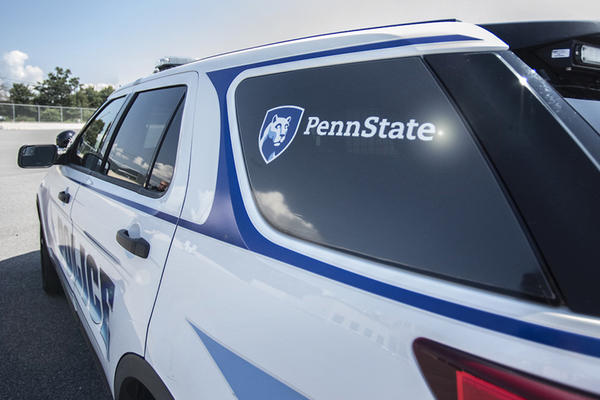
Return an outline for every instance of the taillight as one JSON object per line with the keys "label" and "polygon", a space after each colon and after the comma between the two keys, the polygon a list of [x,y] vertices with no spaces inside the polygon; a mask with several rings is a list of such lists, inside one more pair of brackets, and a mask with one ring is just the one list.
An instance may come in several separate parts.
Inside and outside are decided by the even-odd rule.
{"label": "taillight", "polygon": [[519,396],[463,371],[456,371],[457,397],[458,400],[524,400],[523,397]]}
{"label": "taillight", "polygon": [[598,399],[600,397],[508,368],[424,338],[418,338],[413,344],[413,349],[423,375],[435,397],[439,400],[545,400],[552,400],[556,399],[569,400]]}

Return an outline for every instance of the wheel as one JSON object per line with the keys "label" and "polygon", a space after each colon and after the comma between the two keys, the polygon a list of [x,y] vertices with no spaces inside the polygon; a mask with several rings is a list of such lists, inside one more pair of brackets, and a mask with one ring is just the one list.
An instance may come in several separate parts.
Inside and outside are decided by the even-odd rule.
{"label": "wheel", "polygon": [[139,381],[133,378],[128,378],[122,383],[121,390],[117,399],[120,400],[155,400],[155,398],[149,390]]}
{"label": "wheel", "polygon": [[40,223],[40,251],[41,265],[42,285],[43,289],[47,294],[52,296],[57,295],[61,293],[61,285],[57,273],[48,253],[48,250],[45,243],[43,232],[42,228]]}

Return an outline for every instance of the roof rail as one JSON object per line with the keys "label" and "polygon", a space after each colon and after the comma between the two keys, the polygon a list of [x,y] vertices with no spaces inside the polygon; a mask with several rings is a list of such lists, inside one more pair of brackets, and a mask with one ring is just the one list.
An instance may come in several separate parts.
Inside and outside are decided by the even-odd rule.
{"label": "roof rail", "polygon": [[404,26],[425,24],[447,22],[462,22],[461,20],[455,19],[440,19],[436,20],[427,20],[425,21],[393,24],[363,28],[352,29],[318,34],[288,39],[280,41],[257,45],[216,54],[198,59],[199,60],[203,60],[217,57],[239,52],[260,48],[275,45],[297,41],[306,39],[310,39],[319,37],[353,32],[357,32],[376,29],[388,28]]}

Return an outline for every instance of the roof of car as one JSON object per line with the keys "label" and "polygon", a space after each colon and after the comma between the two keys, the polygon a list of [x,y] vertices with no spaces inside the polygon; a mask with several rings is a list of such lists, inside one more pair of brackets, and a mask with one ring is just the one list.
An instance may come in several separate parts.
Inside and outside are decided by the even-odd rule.
{"label": "roof of car", "polygon": [[462,22],[454,19],[447,19],[389,25],[350,30],[314,35],[256,46],[201,58],[197,61],[172,68],[139,79],[116,90],[115,95],[122,90],[146,81],[176,73],[191,70],[196,70],[201,65],[205,66],[207,71],[271,59],[352,46],[371,44],[409,38],[415,38],[428,36],[432,37],[446,35],[464,35],[478,41],[478,44],[484,47],[507,48],[504,43],[486,30],[476,25]]}

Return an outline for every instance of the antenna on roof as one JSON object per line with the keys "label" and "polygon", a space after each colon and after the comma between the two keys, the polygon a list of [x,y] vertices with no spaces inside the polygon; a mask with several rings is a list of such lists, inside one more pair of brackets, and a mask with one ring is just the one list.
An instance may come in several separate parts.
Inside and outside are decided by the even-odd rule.
{"label": "antenna on roof", "polygon": [[168,56],[170,57],[166,57],[160,58],[158,62],[155,66],[154,73],[160,72],[165,70],[189,63],[199,60],[195,58],[179,57]]}

